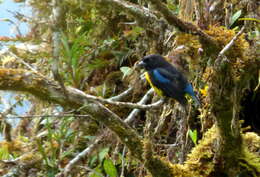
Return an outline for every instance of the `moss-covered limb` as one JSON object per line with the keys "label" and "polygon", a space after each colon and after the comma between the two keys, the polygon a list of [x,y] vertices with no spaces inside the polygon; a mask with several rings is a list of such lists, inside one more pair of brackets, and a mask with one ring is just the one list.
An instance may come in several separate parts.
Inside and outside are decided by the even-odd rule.
{"label": "moss-covered limb", "polygon": [[123,11],[130,16],[134,18],[138,25],[144,29],[147,35],[148,37],[149,35],[148,42],[148,46],[150,47],[150,51],[147,53],[163,53],[165,52],[164,43],[165,31],[169,26],[165,21],[165,20],[160,19],[156,16],[154,12],[149,9],[133,3],[127,1],[121,0],[98,0],[94,1],[104,6],[110,6],[117,10],[119,10]]}
{"label": "moss-covered limb", "polygon": [[[219,134],[217,150],[215,156],[215,164],[216,162],[215,170],[219,173],[224,173],[230,176],[234,175],[234,173],[238,171],[238,158],[241,153],[242,147],[242,142],[240,134],[234,133],[231,126],[232,122],[233,114],[234,100],[232,99],[232,95],[234,91],[235,86],[234,79],[231,71],[232,69],[230,65],[225,63],[215,68],[214,72],[212,73],[212,77],[210,81],[209,90],[209,97],[212,105],[211,106],[213,116],[215,117]],[[236,125],[236,127],[239,131],[239,125]]]}
{"label": "moss-covered limb", "polygon": [[[48,80],[32,72],[26,70],[12,69],[0,69],[0,90],[4,90],[19,91],[27,92],[39,98],[53,103],[57,103],[64,107],[68,107],[76,109],[80,109],[87,114],[91,115],[94,119],[102,123],[115,133],[128,148],[133,156],[142,161],[143,146],[142,139],[138,135],[135,130],[131,128],[128,124],[124,123],[119,117],[107,108],[97,101],[89,100],[85,97],[85,93],[79,90],[72,88],[66,88],[68,95],[66,96],[63,91],[54,81]],[[163,162],[159,160],[150,163],[152,164],[155,163],[164,166]],[[149,168],[151,166],[147,166],[149,171],[154,170]],[[158,175],[154,175],[158,177]]]}
{"label": "moss-covered limb", "polygon": [[120,138],[128,147],[132,152],[135,157],[141,159],[142,151],[142,147],[141,138],[137,135],[135,131],[122,121],[119,117],[104,106],[97,102],[90,101],[84,97],[84,93],[75,89],[69,88],[65,89],[68,91],[69,96],[67,99],[61,88],[53,81],[47,80],[29,71],[24,70],[8,69],[0,69],[0,89],[3,90],[22,91],[30,93],[43,100],[45,100],[62,105],[64,107],[68,107],[77,109],[83,106],[81,110],[93,116],[93,118],[99,121],[108,127],[117,134]]}
{"label": "moss-covered limb", "polygon": [[[151,28],[151,24],[159,23],[160,22],[158,18],[148,9],[143,7],[126,1],[120,0],[96,0],[96,2],[112,6],[122,10],[127,13],[131,15],[138,21],[139,25],[144,27],[145,28]],[[87,0],[88,3],[89,0]]]}
{"label": "moss-covered limb", "polygon": [[[249,49],[241,36],[244,29],[243,27],[240,32],[235,35],[230,40],[220,52],[217,59],[215,61],[214,69],[212,73],[211,78],[209,81],[209,96],[211,104],[212,113],[216,120],[219,134],[218,141],[217,151],[214,158],[216,163],[215,170],[216,174],[225,174],[229,176],[235,176],[239,174],[243,169],[241,165],[241,159],[247,158],[245,154],[240,131],[240,125],[238,122],[239,105],[241,98],[243,88],[248,87],[245,85],[240,85],[238,81],[241,75],[241,68],[247,61],[247,57],[245,57],[245,51]],[[237,48],[238,44],[236,44],[237,40],[243,41],[239,47],[240,49],[239,51]],[[225,34],[231,33],[233,31],[226,31]],[[247,46],[244,50],[240,50],[245,46]],[[234,52],[233,57],[230,51]],[[250,67],[245,70],[251,70]],[[238,60],[239,57],[242,60]],[[233,51],[238,50],[238,52]],[[225,57],[224,55],[229,56]]]}
{"label": "moss-covered limb", "polygon": [[169,24],[178,27],[182,32],[192,33],[200,36],[201,41],[203,41],[203,43],[209,44],[213,46],[216,46],[217,43],[215,41],[212,37],[205,33],[196,26],[193,24],[188,22],[184,22],[184,21],[180,19],[171,12],[161,1],[155,0],[149,0],[160,13],[162,14]]}
{"label": "moss-covered limb", "polygon": [[153,149],[152,145],[150,141],[146,139],[144,142],[144,157],[145,161],[144,163],[146,168],[150,169],[150,173],[155,177],[173,177],[172,171],[169,165],[170,164],[161,160],[157,157],[153,155]]}

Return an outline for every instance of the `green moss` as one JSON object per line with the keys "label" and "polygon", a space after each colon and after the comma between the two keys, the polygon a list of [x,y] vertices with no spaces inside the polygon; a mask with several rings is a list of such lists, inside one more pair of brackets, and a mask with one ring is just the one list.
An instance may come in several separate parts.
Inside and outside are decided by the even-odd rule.
{"label": "green moss", "polygon": [[246,146],[244,146],[243,151],[243,155],[239,160],[240,171],[244,173],[253,175],[255,177],[259,177],[260,173],[260,159],[258,155],[258,157],[254,154],[250,152]]}
{"label": "green moss", "polygon": [[208,176],[214,169],[213,159],[214,153],[214,149],[216,141],[218,134],[216,126],[213,126],[212,128],[207,131],[202,139],[196,147],[194,147],[190,154],[188,156],[187,160],[184,165],[185,169],[190,172],[191,176]]}
{"label": "green moss", "polygon": [[243,141],[248,148],[249,151],[260,157],[260,135],[259,137],[256,133],[252,132],[248,132],[244,134],[243,133],[242,139],[243,137]]}

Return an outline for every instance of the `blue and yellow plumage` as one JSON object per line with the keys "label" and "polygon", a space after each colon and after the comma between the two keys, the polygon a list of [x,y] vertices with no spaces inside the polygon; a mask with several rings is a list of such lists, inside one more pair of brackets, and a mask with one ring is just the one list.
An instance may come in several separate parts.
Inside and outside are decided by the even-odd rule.
{"label": "blue and yellow plumage", "polygon": [[186,94],[192,97],[196,104],[198,105],[200,104],[199,100],[195,94],[193,90],[192,86],[187,80],[184,75],[180,72],[172,65],[165,60],[162,56],[158,55],[149,55],[145,57],[142,60],[139,64],[139,66],[144,67],[146,71],[145,75],[146,79],[153,88],[158,95],[163,96],[170,97],[175,99],[180,103],[183,105],[187,105],[187,100],[185,96]]}
{"label": "blue and yellow plumage", "polygon": [[159,96],[164,96],[162,90],[159,89],[152,84],[154,83],[152,83],[149,75],[148,72],[145,72],[145,77],[148,82],[150,85]]}

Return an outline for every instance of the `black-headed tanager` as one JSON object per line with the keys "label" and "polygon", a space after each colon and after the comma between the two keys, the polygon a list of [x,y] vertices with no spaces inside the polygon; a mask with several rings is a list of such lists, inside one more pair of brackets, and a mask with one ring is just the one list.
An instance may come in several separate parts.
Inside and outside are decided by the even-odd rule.
{"label": "black-headed tanager", "polygon": [[172,65],[168,62],[162,56],[157,54],[152,54],[154,55],[149,55],[144,57],[138,64],[138,66],[143,68],[146,70],[145,75],[146,79],[149,83],[154,89],[156,93],[160,96],[164,96],[173,98],[178,101],[181,105],[185,106],[187,104],[187,100],[185,96],[185,94],[187,94],[191,96],[197,105],[200,105],[200,102],[198,98],[195,94],[192,87],[191,83],[189,83],[186,77]]}

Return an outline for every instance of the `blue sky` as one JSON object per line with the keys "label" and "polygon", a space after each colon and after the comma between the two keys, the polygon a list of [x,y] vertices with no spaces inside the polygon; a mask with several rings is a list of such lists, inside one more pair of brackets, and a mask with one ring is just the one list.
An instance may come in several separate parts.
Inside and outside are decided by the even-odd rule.
{"label": "blue sky", "polygon": [[8,12],[8,10],[14,12],[18,12],[23,14],[30,15],[31,10],[30,9],[29,7],[24,4],[26,3],[15,3],[13,0],[0,0],[0,2],[2,1],[2,3],[0,3],[0,9],[1,9],[0,16],[0,36],[10,36],[8,37],[15,36],[16,34],[16,32],[14,30],[15,25],[14,25],[9,22],[3,21],[3,19],[9,19],[19,26],[20,31],[24,34],[29,31],[25,23],[21,23],[19,22],[14,18],[12,13]]}
{"label": "blue sky", "polygon": [[[25,16],[30,16],[31,12],[30,8],[26,7],[24,3],[15,3],[14,1],[10,0],[0,0],[0,36],[6,36],[11,37],[16,35],[17,33],[14,29],[15,25],[12,24],[3,19],[9,19],[15,23],[19,28],[22,34],[26,34],[28,32],[28,28],[26,24],[25,23],[21,23],[16,19],[14,18],[12,13],[10,12],[17,12],[27,15]],[[9,104],[13,104],[16,102],[15,97],[18,93],[17,94],[12,92],[4,91],[0,91],[0,95],[5,101],[11,103]],[[17,105],[14,110],[18,115],[22,115],[26,113],[30,106],[30,102],[28,101],[23,101],[23,105]],[[6,121],[9,121],[14,127],[19,121],[19,119],[9,119]],[[0,111],[4,111],[2,110],[5,109],[4,105],[0,102]],[[0,131],[0,142],[3,138]],[[5,43],[2,44],[5,45]]]}

